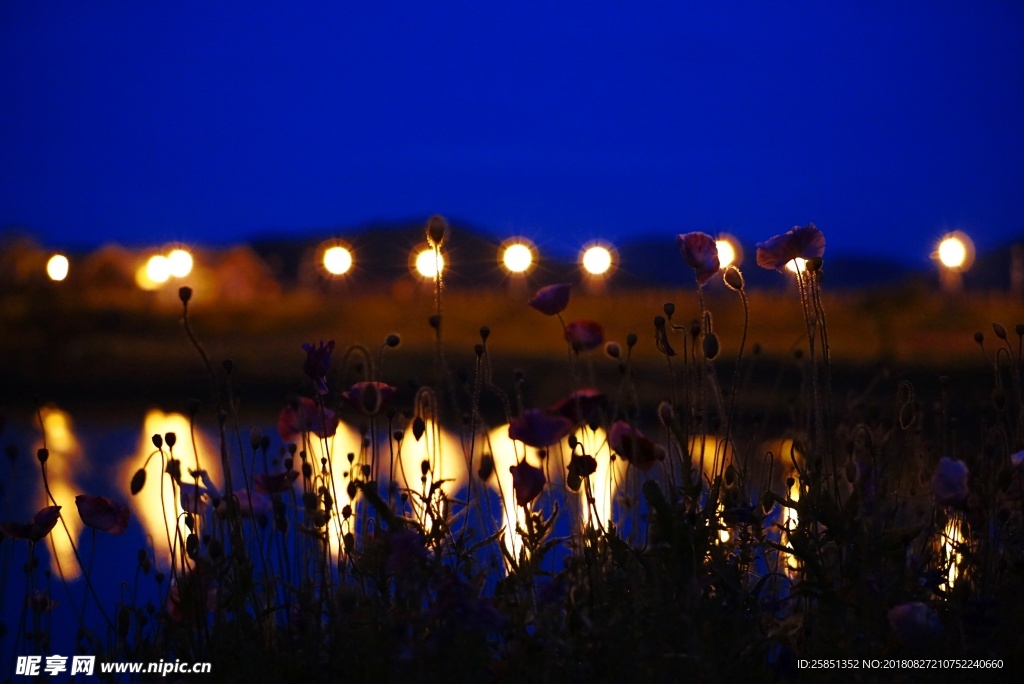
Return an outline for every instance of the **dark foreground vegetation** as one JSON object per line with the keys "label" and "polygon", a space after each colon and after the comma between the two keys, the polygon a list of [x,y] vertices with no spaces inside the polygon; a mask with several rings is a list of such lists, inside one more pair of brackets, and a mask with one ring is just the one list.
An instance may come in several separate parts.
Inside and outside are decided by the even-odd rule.
{"label": "dark foreground vegetation", "polygon": [[[48,653],[51,621],[80,621],[74,648],[112,660],[210,662],[216,679],[226,681],[917,681],[987,681],[1018,671],[1024,613],[1024,400],[1020,384],[1024,325],[992,320],[969,343],[986,363],[965,392],[945,376],[926,393],[906,379],[881,396],[865,374],[863,388],[836,388],[828,302],[822,295],[824,236],[808,225],[760,244],[757,263],[772,270],[801,259],[791,297],[799,314],[785,361],[761,360],[749,321],[756,315],[739,269],[720,269],[713,239],[698,232],[677,237],[683,262],[697,280],[687,310],[666,302],[643,330],[610,340],[599,313],[580,318],[569,285],[548,285],[530,298],[524,338],[552,336],[561,347],[561,399],[539,403],[520,374],[511,386],[494,375],[496,339],[485,325],[461,372],[452,369],[446,323],[471,314],[452,310],[439,280],[429,303],[431,356],[411,377],[398,377],[401,337],[385,335],[368,348],[312,338],[277,364],[303,382],[272,425],[254,429],[234,397],[245,373],[207,353],[197,336],[192,289],[180,289],[185,334],[205,371],[205,401],[189,410],[220,435],[219,460],[200,468],[181,467],[194,443],[187,434],[153,434],[153,451],[128,483],[133,496],[166,486],[173,511],[121,579],[125,587],[116,603],[95,600],[95,587],[115,578],[89,576],[89,564],[75,551],[87,579],[75,585],[76,602],[53,607],[41,564],[26,563],[24,602],[17,625],[6,625],[17,653]],[[74,511],[51,502],[31,517],[4,523],[2,545],[23,544],[36,559],[72,515],[100,533],[120,534],[130,522],[128,501],[82,494]],[[732,332],[726,338],[705,292],[714,278],[729,287]],[[760,381],[765,363],[780,365],[797,380],[793,392],[772,394]],[[331,453],[340,417],[358,427],[361,443],[349,453]],[[428,239],[441,251],[447,226],[437,217],[428,224]],[[656,348],[656,364],[634,362],[635,349]],[[441,425],[456,434],[457,450],[440,446]],[[52,463],[45,447],[37,454],[43,482]],[[597,355],[610,374],[593,370]],[[422,447],[412,463],[402,455]]]}

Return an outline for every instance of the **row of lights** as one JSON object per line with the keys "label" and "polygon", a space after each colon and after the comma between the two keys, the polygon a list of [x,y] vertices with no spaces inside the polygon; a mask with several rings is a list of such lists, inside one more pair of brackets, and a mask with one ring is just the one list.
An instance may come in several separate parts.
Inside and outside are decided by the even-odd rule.
{"label": "row of lights", "polygon": [[[175,247],[166,254],[153,255],[136,271],[135,280],[139,287],[146,290],[155,290],[172,278],[185,278],[193,269],[193,258],[187,250]],[[944,237],[938,244],[932,257],[950,272],[959,273],[970,267],[974,256],[973,243],[967,235],[959,230]],[[499,261],[511,275],[524,275],[532,269],[537,259],[537,248],[526,238],[514,238],[505,242],[499,249]],[[579,265],[589,276],[606,278],[614,269],[617,259],[614,247],[605,242],[594,242],[585,246],[579,253]],[[323,269],[332,276],[342,276],[348,273],[354,265],[353,252],[347,245],[334,241],[321,247]],[[444,254],[422,245],[410,254],[410,269],[425,279],[432,279],[445,269]],[[716,240],[721,268],[742,262],[742,249],[737,239],[730,235],[723,234]],[[55,254],[48,261],[46,268],[50,280],[63,281],[69,273],[69,259],[61,254]],[[786,268],[794,273],[804,271],[804,259],[797,258],[787,263]]]}
{"label": "row of lights", "polygon": [[[536,265],[538,251],[531,241],[521,237],[508,240],[499,249],[499,261],[506,271],[513,275],[525,275]],[[579,253],[579,263],[583,270],[591,276],[608,276],[614,269],[617,259],[614,247],[605,242],[594,242],[585,246]],[[437,253],[429,246],[420,246],[410,254],[410,267],[413,272],[426,279],[435,279],[439,269],[443,274],[445,262],[443,253]],[[322,250],[322,264],[327,273],[334,276],[342,276],[350,271],[354,263],[353,251],[347,246],[333,242]],[[723,236],[717,242],[722,267],[738,262],[741,253],[739,243],[730,236]]]}

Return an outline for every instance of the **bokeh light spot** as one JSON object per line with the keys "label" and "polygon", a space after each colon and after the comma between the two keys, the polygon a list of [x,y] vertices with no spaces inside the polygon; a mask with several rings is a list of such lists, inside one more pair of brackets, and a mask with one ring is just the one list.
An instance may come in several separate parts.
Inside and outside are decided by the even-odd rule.
{"label": "bokeh light spot", "polygon": [[333,246],[325,251],[323,257],[323,264],[325,269],[332,275],[343,275],[349,271],[353,264],[353,260],[352,253],[344,247],[340,246]]}
{"label": "bokeh light spot", "polygon": [[55,254],[48,260],[46,268],[48,276],[54,281],[62,281],[67,277],[69,270],[69,261],[66,256],[59,254]]}

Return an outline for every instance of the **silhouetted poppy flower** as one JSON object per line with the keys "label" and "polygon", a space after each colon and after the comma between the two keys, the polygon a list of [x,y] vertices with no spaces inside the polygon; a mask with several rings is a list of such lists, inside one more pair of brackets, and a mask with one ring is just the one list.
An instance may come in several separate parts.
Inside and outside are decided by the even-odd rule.
{"label": "silhouetted poppy flower", "polygon": [[796,226],[784,234],[774,236],[764,243],[758,243],[756,256],[757,262],[763,268],[783,271],[787,263],[797,258],[808,260],[822,256],[825,248],[825,238],[820,230],[811,223],[803,227]]}
{"label": "silhouetted poppy flower", "polygon": [[528,302],[530,306],[547,315],[556,315],[562,312],[568,304],[571,286],[568,284],[555,284],[544,287],[537,291],[533,297]]}
{"label": "silhouetted poppy flower", "polygon": [[684,261],[695,271],[697,283],[702,286],[720,269],[720,264],[717,246],[715,239],[706,233],[700,231],[677,235],[677,243]]}
{"label": "silhouetted poppy flower", "polygon": [[518,506],[524,507],[538,497],[542,491],[546,480],[542,470],[524,461],[516,465],[510,466],[509,470],[512,475],[516,502]]}
{"label": "silhouetted poppy flower", "polygon": [[602,392],[591,388],[582,388],[573,392],[551,405],[549,410],[567,418],[575,424],[585,423],[599,410],[605,406],[606,398]]}
{"label": "silhouetted poppy flower", "polygon": [[603,330],[601,325],[595,321],[591,320],[578,320],[567,323],[565,327],[565,339],[570,342],[577,351],[586,351],[600,346],[603,342]]}
{"label": "silhouetted poppy flower", "polygon": [[574,491],[578,491],[582,485],[582,479],[596,472],[597,462],[595,458],[589,455],[581,455],[573,452],[567,472],[566,484]]}
{"label": "silhouetted poppy flower", "polygon": [[48,535],[59,520],[61,506],[47,506],[37,512],[29,523],[20,523],[16,522],[0,523],[0,529],[11,538],[38,542]]}
{"label": "silhouetted poppy flower", "polygon": [[572,431],[573,423],[567,418],[554,412],[537,409],[529,409],[510,421],[508,433],[510,439],[517,440],[536,448],[541,448],[549,446],[558,442]]}
{"label": "silhouetted poppy flower", "polygon": [[130,515],[129,507],[125,504],[120,504],[106,497],[81,494],[76,497],[76,505],[82,521],[88,526],[116,535],[122,534],[127,528]]}
{"label": "silhouetted poppy flower", "polygon": [[965,502],[968,495],[968,480],[969,472],[966,464],[961,461],[944,457],[940,459],[931,481],[931,487],[936,503],[941,506],[960,506]]}
{"label": "silhouetted poppy flower", "polygon": [[291,489],[292,483],[298,478],[298,472],[294,470],[288,470],[282,472],[271,474],[264,472],[257,473],[253,478],[253,485],[256,491],[266,494],[275,494],[285,492]]}
{"label": "silhouetted poppy flower", "polygon": [[620,420],[615,422],[610,429],[608,435],[609,446],[615,453],[640,469],[645,471],[650,469],[656,461],[664,460],[665,454],[664,449],[645,436],[641,431]]}
{"label": "silhouetted poppy flower", "polygon": [[320,409],[313,400],[305,397],[299,397],[296,401],[289,404],[279,413],[278,431],[283,441],[288,442],[297,441],[303,432],[311,432],[321,438],[331,437],[337,432],[338,420],[334,411],[324,408],[322,417]]}
{"label": "silhouetted poppy flower", "polygon": [[331,360],[331,356],[335,346],[334,340],[330,340],[326,344],[322,341],[317,345],[302,343],[302,349],[306,351],[306,358],[303,366],[303,370],[309,378],[313,380],[319,394],[326,394],[328,390],[326,382],[326,376],[329,371]]}
{"label": "silhouetted poppy flower", "polygon": [[372,381],[362,381],[355,384],[343,393],[342,397],[354,408],[364,415],[375,415],[387,407],[390,400],[397,390],[392,386],[382,382]]}

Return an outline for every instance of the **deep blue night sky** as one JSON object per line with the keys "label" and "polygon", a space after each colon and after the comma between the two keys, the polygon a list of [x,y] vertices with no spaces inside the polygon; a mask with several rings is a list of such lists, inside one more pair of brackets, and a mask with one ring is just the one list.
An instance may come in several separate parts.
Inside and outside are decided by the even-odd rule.
{"label": "deep blue night sky", "polygon": [[422,219],[436,211],[502,235],[520,233],[568,254],[589,238],[621,239],[631,233],[732,232],[749,244],[811,220],[826,232],[830,253],[873,253],[924,261],[936,237],[960,227],[985,251],[1024,232],[1024,4],[1017,2],[728,3],[691,3],[519,2],[2,2],[0,15],[0,226],[23,226],[45,243],[61,249],[116,241],[140,245],[167,242],[224,243],[280,231],[335,231],[373,220]]}

